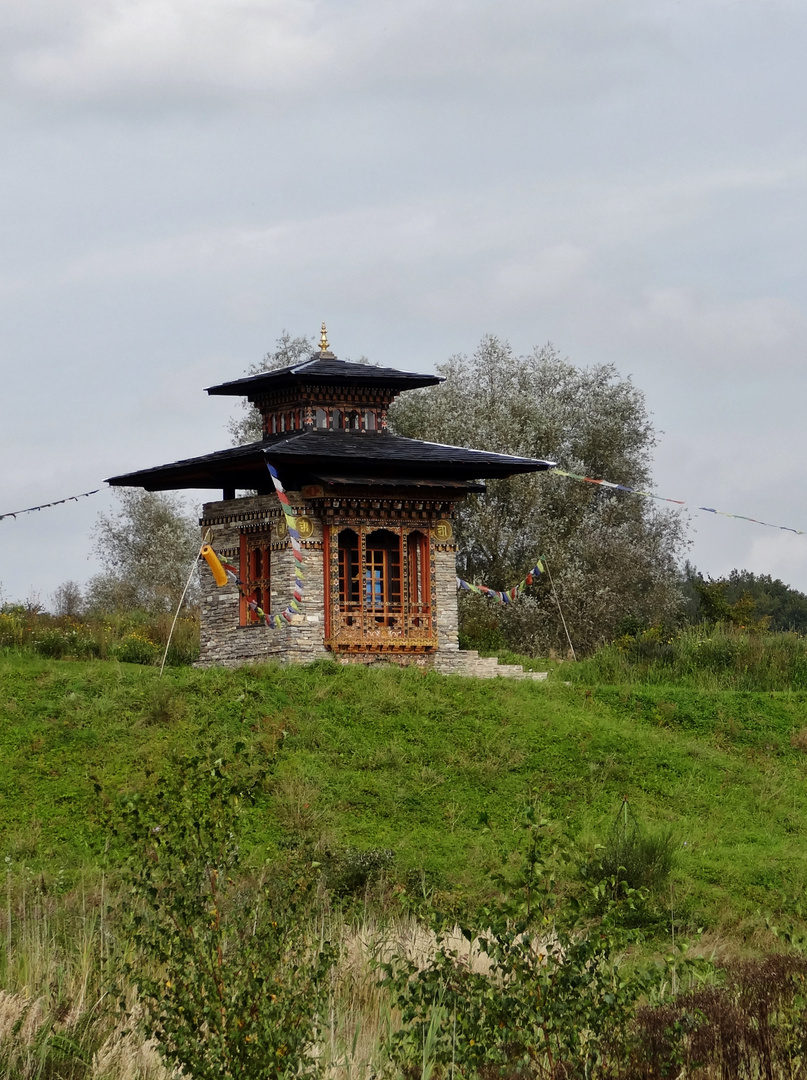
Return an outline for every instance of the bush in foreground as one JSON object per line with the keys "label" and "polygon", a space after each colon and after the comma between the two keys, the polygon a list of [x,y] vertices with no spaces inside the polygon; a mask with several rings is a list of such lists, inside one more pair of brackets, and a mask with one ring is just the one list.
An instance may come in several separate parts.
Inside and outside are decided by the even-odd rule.
{"label": "bush in foreground", "polygon": [[125,987],[136,986],[143,1034],[155,1040],[164,1063],[199,1080],[226,1077],[236,1080],[267,1080],[316,1072],[318,1031],[328,997],[328,975],[336,954],[330,944],[310,932],[317,878],[302,861],[272,868],[255,880],[241,874],[237,822],[240,806],[251,797],[249,786],[219,759],[200,757],[175,761],[147,797],[126,799],[113,831],[131,853],[124,870],[123,905],[119,918],[124,946],[117,954],[124,1011],[130,1006]]}

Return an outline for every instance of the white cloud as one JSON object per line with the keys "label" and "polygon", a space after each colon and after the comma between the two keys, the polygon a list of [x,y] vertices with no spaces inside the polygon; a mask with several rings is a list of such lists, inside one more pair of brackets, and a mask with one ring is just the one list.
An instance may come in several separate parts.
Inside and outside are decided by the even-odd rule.
{"label": "white cloud", "polygon": [[[165,0],[84,0],[71,4],[72,17],[59,34],[45,32],[40,41],[31,42],[30,28],[22,37],[12,68],[17,85],[33,94],[64,100],[90,98],[174,95],[189,92],[206,97],[252,89],[275,90],[300,83],[306,72],[328,60],[331,48],[316,30],[317,4],[312,0]],[[56,25],[63,21],[49,4],[40,4],[40,21],[47,27],[46,9],[56,16]]]}
{"label": "white cloud", "polygon": [[[384,89],[469,78],[544,85],[554,100],[561,82],[572,95],[604,94],[635,77],[635,64],[646,67],[648,49],[665,52],[664,31],[647,17],[647,4],[601,0],[507,0],[495,5],[486,0],[318,0],[68,0],[31,0],[27,6],[8,7],[0,21],[5,40],[7,83],[21,93],[57,102],[94,100],[107,106],[114,101],[193,99],[249,102],[250,95],[307,94],[373,86]],[[487,94],[496,94],[495,81],[486,85]],[[570,40],[569,21],[575,21],[574,41]]]}
{"label": "white cloud", "polygon": [[[777,190],[782,184],[801,184],[801,161],[776,163],[762,169],[689,171],[657,185],[642,177],[631,186],[622,178],[593,187],[586,180],[559,190],[555,182],[487,186],[482,189],[410,198],[234,226],[192,228],[144,239],[92,244],[52,267],[53,282],[74,289],[136,287],[137,282],[217,292],[230,311],[247,318],[266,307],[268,285],[276,303],[293,293],[314,297],[331,308],[372,304],[414,320],[451,321],[471,310],[477,323],[500,326],[509,318],[531,319],[556,338],[573,328],[578,339],[653,358],[654,362],[718,378],[728,374],[801,370],[807,347],[807,312],[795,300],[773,295],[727,296],[723,290],[686,285],[687,267],[678,268],[682,284],[643,283],[643,265],[614,272],[613,263],[683,230],[696,228],[708,211],[709,200],[731,191]],[[46,276],[38,263],[27,280],[28,292],[38,293]],[[8,282],[9,296],[24,292],[21,275]]]}

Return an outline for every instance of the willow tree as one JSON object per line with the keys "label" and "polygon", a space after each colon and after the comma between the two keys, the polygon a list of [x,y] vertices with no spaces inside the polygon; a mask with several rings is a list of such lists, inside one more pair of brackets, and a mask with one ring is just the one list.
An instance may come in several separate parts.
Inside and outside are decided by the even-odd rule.
{"label": "willow tree", "polygon": [[[576,650],[590,650],[628,626],[666,622],[679,604],[677,561],[686,549],[685,524],[679,514],[633,495],[541,472],[488,482],[486,493],[470,497],[460,511],[457,527],[459,569],[464,578],[504,589],[519,581],[540,555],[545,556]],[[445,381],[438,386],[403,395],[391,409],[390,424],[398,434],[487,450],[554,460],[563,470],[642,489],[649,488],[656,433],[642,392],[611,365],[576,368],[549,344],[519,357],[506,341],[486,335],[472,356],[456,355],[438,369]],[[482,601],[464,599],[463,613],[465,628],[481,619],[513,648],[538,653],[567,647],[554,598],[545,580],[518,603],[496,613]]]}
{"label": "willow tree", "polygon": [[[250,365],[246,371],[246,375],[254,375],[267,371],[294,365],[310,358],[314,348],[312,340],[304,336],[293,337],[284,329],[276,342],[274,350],[268,351],[259,363]],[[262,438],[263,428],[261,412],[245,398],[241,402],[242,413],[228,422],[228,429],[235,445],[245,444],[258,441]]]}
{"label": "willow tree", "polygon": [[[177,607],[200,543],[198,523],[177,494],[124,488],[115,491],[118,506],[107,514],[99,513],[94,530],[94,551],[104,568],[103,572],[93,577],[88,584],[85,604],[89,610],[126,611],[141,609],[152,613],[169,612]],[[185,607],[193,607],[198,601],[198,589],[193,584],[185,596]]]}

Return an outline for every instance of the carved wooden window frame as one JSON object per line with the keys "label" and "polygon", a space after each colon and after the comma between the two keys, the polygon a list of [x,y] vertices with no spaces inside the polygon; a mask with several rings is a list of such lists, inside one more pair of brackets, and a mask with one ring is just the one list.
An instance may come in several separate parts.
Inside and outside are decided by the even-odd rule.
{"label": "carved wooden window frame", "polygon": [[[352,634],[360,625],[370,629],[366,635],[368,648],[378,647],[374,631],[399,622],[405,628],[397,642],[389,642],[383,647],[406,649],[432,649],[437,647],[437,606],[435,572],[435,543],[432,529],[424,522],[396,524],[385,521],[332,523],[326,530],[324,548],[326,587],[325,635],[327,643],[337,650],[347,647],[340,643],[340,627]],[[367,604],[368,536],[383,529],[398,539],[398,598],[387,586],[381,607]],[[348,601],[345,584],[346,565],[345,546],[340,544],[340,536],[349,531],[357,536],[358,543],[351,549],[359,556],[351,576],[356,579]],[[359,647],[355,640],[350,647]]]}
{"label": "carved wooden window frame", "polygon": [[240,537],[240,576],[245,590],[240,595],[239,622],[241,626],[255,625],[260,618],[249,606],[248,600],[254,600],[267,614],[271,608],[271,534],[268,528],[256,532],[242,533]]}

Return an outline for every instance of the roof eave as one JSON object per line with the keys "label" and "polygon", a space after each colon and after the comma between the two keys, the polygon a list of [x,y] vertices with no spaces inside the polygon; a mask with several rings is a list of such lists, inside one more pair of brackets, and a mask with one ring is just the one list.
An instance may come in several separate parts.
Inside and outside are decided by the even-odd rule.
{"label": "roof eave", "polygon": [[442,376],[402,371],[370,365],[352,364],[349,369],[329,372],[317,371],[316,364],[320,357],[316,356],[299,364],[255,374],[205,388],[209,396],[249,396],[251,392],[257,393],[264,389],[281,388],[290,385],[316,385],[351,386],[368,385],[394,389],[402,391],[437,385],[445,380]]}

